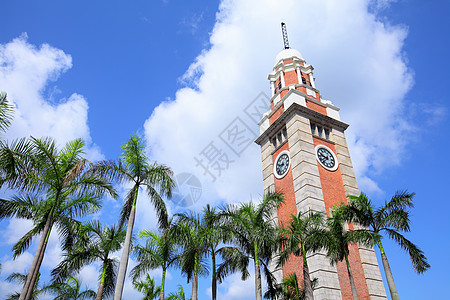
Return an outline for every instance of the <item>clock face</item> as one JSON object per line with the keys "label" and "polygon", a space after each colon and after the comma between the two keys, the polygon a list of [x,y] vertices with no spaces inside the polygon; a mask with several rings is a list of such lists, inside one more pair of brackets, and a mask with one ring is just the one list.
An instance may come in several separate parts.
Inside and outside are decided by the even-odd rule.
{"label": "clock face", "polygon": [[276,177],[279,179],[283,178],[287,173],[289,169],[290,164],[290,160],[289,153],[286,151],[282,151],[278,156],[275,163],[274,168],[274,172]]}
{"label": "clock face", "polygon": [[326,169],[330,171],[333,171],[337,169],[337,159],[335,155],[332,150],[327,147],[323,145],[320,145],[316,146],[316,152],[317,158],[321,165]]}

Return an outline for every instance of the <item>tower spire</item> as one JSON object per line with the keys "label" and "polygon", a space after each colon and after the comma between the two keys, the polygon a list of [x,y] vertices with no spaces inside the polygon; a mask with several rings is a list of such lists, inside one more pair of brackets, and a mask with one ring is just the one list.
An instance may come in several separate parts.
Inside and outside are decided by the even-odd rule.
{"label": "tower spire", "polygon": [[286,26],[287,25],[283,22],[281,22],[282,33],[284,45],[284,49],[288,49],[290,48],[289,44],[287,31]]}

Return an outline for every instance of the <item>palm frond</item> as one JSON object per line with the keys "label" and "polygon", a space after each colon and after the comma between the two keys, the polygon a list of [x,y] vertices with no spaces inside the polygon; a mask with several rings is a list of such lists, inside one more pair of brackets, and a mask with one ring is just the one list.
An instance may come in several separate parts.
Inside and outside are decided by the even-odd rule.
{"label": "palm frond", "polygon": [[10,125],[13,118],[14,108],[14,106],[10,104],[9,103],[7,99],[7,94],[2,92],[0,94],[0,131],[5,132]]}
{"label": "palm frond", "polygon": [[150,199],[155,209],[157,214],[159,227],[163,229],[168,227],[168,220],[169,218],[166,206],[164,201],[161,197],[159,193],[151,186],[147,186],[147,192]]}
{"label": "palm frond", "polygon": [[102,178],[106,178],[113,182],[122,183],[126,181],[134,181],[133,175],[128,173],[128,172],[120,161],[110,160],[105,160],[92,165],[88,173],[93,176],[98,176]]}
{"label": "palm frond", "polygon": [[390,229],[385,229],[389,237],[397,242],[401,247],[403,249],[409,254],[414,269],[418,274],[422,274],[422,273],[430,268],[430,266],[422,250],[419,249],[416,245],[411,242],[405,237],[399,233],[395,231]]}
{"label": "palm frond", "polygon": [[[105,276],[103,293],[103,297],[107,298],[113,295],[117,278],[117,273],[119,261],[115,259],[109,258],[108,258],[104,266],[106,268],[105,272]],[[100,273],[99,278],[101,278],[101,274]]]}
{"label": "palm frond", "polygon": [[218,266],[217,273],[217,278],[219,282],[223,282],[224,278],[231,274],[237,272],[241,272],[241,280],[246,280],[250,275],[248,271],[249,257],[240,251],[240,249],[236,247],[223,247],[218,251],[222,258],[223,258],[223,262]]}
{"label": "palm frond", "polygon": [[118,225],[121,228],[127,223],[132,209],[135,195],[135,192],[136,194],[139,187],[139,184],[135,184],[132,189],[128,192],[124,200],[124,202],[121,211]]}
{"label": "palm frond", "polygon": [[14,260],[16,258],[28,249],[31,243],[34,236],[42,232],[43,231],[45,226],[45,222],[42,222],[37,224],[31,229],[23,236],[19,239],[19,241],[15,243],[12,249],[13,251],[13,256]]}

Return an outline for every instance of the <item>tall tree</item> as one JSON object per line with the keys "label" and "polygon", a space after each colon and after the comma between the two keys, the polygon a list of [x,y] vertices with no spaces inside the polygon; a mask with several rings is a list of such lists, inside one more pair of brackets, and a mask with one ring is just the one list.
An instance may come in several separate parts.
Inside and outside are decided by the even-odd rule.
{"label": "tall tree", "polygon": [[96,211],[101,208],[101,198],[106,192],[116,198],[116,192],[107,179],[89,172],[90,163],[82,157],[84,142],[79,139],[67,143],[62,149],[58,150],[55,141],[49,138],[36,139],[32,137],[30,141],[23,139],[13,142],[10,146],[4,143],[0,147],[0,170],[3,180],[10,188],[19,190],[23,193],[10,200],[0,200],[0,218],[12,217],[23,218],[33,220],[35,226],[13,246],[15,258],[28,248],[34,236],[42,234],[23,289],[21,293],[20,299],[30,299],[39,271],[52,228],[56,226],[64,243],[70,243],[74,232],[75,218],[85,216]]}
{"label": "tall tree", "polygon": [[183,251],[179,258],[182,273],[186,275],[189,283],[192,279],[192,300],[197,300],[198,286],[198,276],[205,276],[209,274],[209,271],[207,267],[207,263],[208,245],[203,226],[202,228],[201,217],[197,214],[191,212],[187,214],[177,214],[178,220],[174,227],[174,232],[177,243],[181,245],[183,249]]}
{"label": "tall tree", "polygon": [[75,277],[69,276],[66,282],[55,282],[50,285],[46,287],[46,291],[49,291],[55,295],[54,300],[73,300],[92,299],[96,299],[96,293],[92,290],[88,289],[82,290],[81,281]]}
{"label": "tall tree", "polygon": [[279,257],[279,265],[285,264],[291,254],[303,258],[303,285],[304,285],[306,300],[314,300],[313,293],[307,260],[306,258],[308,253],[313,252],[315,240],[323,231],[323,214],[315,212],[307,212],[303,213],[299,212],[297,216],[293,215],[291,216],[291,220],[288,227],[282,230],[284,236],[282,250]]}
{"label": "tall tree", "polygon": [[130,251],[132,234],[134,225],[139,188],[145,189],[155,209],[158,216],[158,222],[161,228],[166,228],[168,225],[168,216],[166,207],[162,197],[170,197],[174,184],[172,177],[172,171],[167,166],[161,165],[155,162],[151,163],[145,154],[145,146],[140,136],[131,136],[127,143],[122,146],[122,158],[118,161],[102,161],[95,170],[96,173],[113,178],[119,183],[132,183],[132,188],[128,193],[124,202],[120,216],[119,225],[122,226],[127,222],[127,232],[120,262],[115,291],[114,296],[114,300],[121,300]]}
{"label": "tall tree", "polygon": [[346,229],[346,223],[341,209],[338,208],[333,212],[332,217],[327,218],[327,225],[330,230],[324,230],[322,234],[314,236],[315,244],[312,248],[316,250],[324,249],[328,252],[327,254],[330,260],[333,265],[340,261],[345,261],[350,283],[352,295],[354,300],[358,300],[358,297],[356,287],[349,260],[349,243],[356,243],[369,246],[374,243],[378,235],[364,230],[350,230]]}
{"label": "tall tree", "polygon": [[[225,275],[232,272],[241,271],[243,279],[249,276],[247,270],[250,258],[254,260],[255,270],[255,299],[262,300],[261,269],[261,265],[264,269],[264,273],[270,290],[274,288],[275,280],[268,267],[269,262],[278,249],[280,240],[280,234],[272,218],[277,208],[285,201],[280,193],[268,193],[259,204],[255,205],[252,201],[244,203],[239,206],[229,205],[223,213],[226,220],[226,226],[228,230],[234,234],[234,243],[239,247],[238,251],[229,252],[229,259],[234,255],[234,259],[221,266],[221,274]],[[228,251],[224,251],[225,257]]]}
{"label": "tall tree", "polygon": [[150,270],[162,267],[162,279],[161,286],[159,290],[159,300],[165,300],[165,281],[167,269],[177,263],[178,255],[178,246],[175,242],[171,227],[168,228],[164,229],[161,234],[148,230],[141,231],[138,236],[146,239],[145,246],[136,245],[134,249],[134,252],[137,258],[137,265],[132,269],[131,274],[133,282],[137,282],[138,278]]}
{"label": "tall tree", "polygon": [[[401,248],[408,252],[415,271],[420,274],[430,268],[424,253],[414,244],[401,234],[399,231],[410,232],[410,227],[409,208],[413,208],[413,198],[415,194],[404,191],[397,191],[393,197],[381,207],[375,207],[366,194],[362,193],[358,196],[348,196],[349,200],[349,205],[342,208],[347,220],[357,223],[376,234],[384,233],[399,244]],[[398,300],[399,296],[394,281],[387,257],[381,241],[382,236],[378,235],[376,243],[380,251],[385,272],[392,300]]]}
{"label": "tall tree", "polygon": [[[186,222],[195,228],[202,243],[205,247],[205,256],[211,256],[211,268],[212,278],[211,282],[212,292],[212,300],[217,300],[217,283],[218,279],[217,268],[218,268],[217,259],[225,249],[229,249],[229,247],[219,247],[220,244],[231,239],[231,233],[223,226],[221,218],[214,208],[207,204],[203,209],[202,215],[191,213],[178,214],[178,220],[182,222]],[[221,276],[220,281],[223,279]]]}
{"label": "tall tree", "polygon": [[91,221],[79,226],[76,243],[68,248],[63,255],[63,259],[57,267],[52,271],[53,281],[59,282],[71,275],[77,274],[83,267],[96,261],[101,262],[101,271],[99,277],[99,285],[97,293],[96,300],[100,300],[104,297],[108,297],[113,295],[116,278],[116,269],[118,264],[116,260],[109,256],[114,252],[120,250],[126,234],[125,229],[112,227],[103,227],[99,221]]}
{"label": "tall tree", "polygon": [[155,287],[155,282],[153,278],[151,278],[148,273],[144,281],[133,281],[133,286],[140,292],[144,294],[144,296],[141,300],[153,300],[159,297],[160,297],[160,292],[161,288],[156,286]]}

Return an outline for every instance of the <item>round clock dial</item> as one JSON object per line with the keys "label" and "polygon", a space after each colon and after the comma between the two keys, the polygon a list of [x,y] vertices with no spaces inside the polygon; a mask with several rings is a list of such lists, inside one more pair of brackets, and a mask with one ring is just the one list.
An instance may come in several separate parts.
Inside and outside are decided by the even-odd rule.
{"label": "round clock dial", "polygon": [[275,162],[274,169],[275,176],[279,179],[283,178],[287,173],[289,169],[290,163],[290,159],[288,151],[282,151],[278,156]]}
{"label": "round clock dial", "polygon": [[337,169],[337,159],[335,155],[332,150],[327,147],[323,145],[318,145],[316,148],[316,155],[318,160],[323,167],[328,170],[333,171]]}

